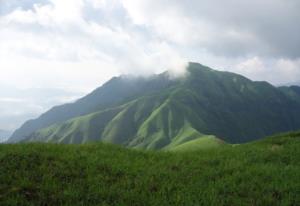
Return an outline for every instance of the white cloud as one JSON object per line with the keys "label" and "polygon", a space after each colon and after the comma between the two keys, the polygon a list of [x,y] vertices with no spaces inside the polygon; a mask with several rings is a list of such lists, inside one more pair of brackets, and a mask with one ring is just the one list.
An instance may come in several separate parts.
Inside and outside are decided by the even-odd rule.
{"label": "white cloud", "polygon": [[285,58],[300,56],[300,41],[297,35],[300,31],[298,24],[300,17],[300,3],[296,0],[268,0],[264,1],[256,0],[244,2],[237,0],[224,1],[214,0],[207,1],[203,0],[196,1],[192,0],[183,1],[179,0],[170,1],[164,0],[157,1],[153,0],[122,0],[123,3],[134,23],[147,26],[152,29],[161,37],[182,45],[186,44],[193,45],[204,48],[217,55],[228,56],[258,55],[277,56]]}
{"label": "white cloud", "polygon": [[253,57],[239,63],[233,68],[233,70],[250,78],[256,80],[264,81],[268,81],[273,83],[277,85],[283,85],[289,83],[295,83],[299,82],[300,70],[299,71],[300,65],[300,60],[278,59],[273,59],[267,62],[263,61],[260,57]]}

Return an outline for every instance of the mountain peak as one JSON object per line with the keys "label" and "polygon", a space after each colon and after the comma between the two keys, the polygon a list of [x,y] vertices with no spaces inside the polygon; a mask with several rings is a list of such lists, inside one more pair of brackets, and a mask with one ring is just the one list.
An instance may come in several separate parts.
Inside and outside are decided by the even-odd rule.
{"label": "mountain peak", "polygon": [[195,70],[211,71],[217,71],[209,67],[199,63],[195,62],[189,62],[188,65],[188,70],[193,70],[197,69]]}

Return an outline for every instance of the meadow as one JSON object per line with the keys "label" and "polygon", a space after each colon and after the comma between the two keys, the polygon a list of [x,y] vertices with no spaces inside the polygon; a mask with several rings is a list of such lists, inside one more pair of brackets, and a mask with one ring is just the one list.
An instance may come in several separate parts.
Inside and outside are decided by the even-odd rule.
{"label": "meadow", "polygon": [[172,151],[148,151],[129,149],[114,145],[101,143],[93,143],[77,145],[52,144],[48,143],[0,144],[0,205],[113,205],[117,206],[128,205],[132,206],[153,205],[241,205],[300,205],[300,132],[294,132],[270,137],[254,142],[238,145],[222,144],[216,148],[210,144],[206,147],[198,147],[191,150],[182,148]]}

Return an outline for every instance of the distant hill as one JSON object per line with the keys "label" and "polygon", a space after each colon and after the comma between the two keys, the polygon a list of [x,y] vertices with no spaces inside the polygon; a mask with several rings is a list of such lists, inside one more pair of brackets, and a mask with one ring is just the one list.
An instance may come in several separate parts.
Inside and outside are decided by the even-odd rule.
{"label": "distant hill", "polygon": [[0,143],[2,142],[6,142],[4,141],[8,140],[12,133],[11,131],[1,130],[0,131]]}
{"label": "distant hill", "polygon": [[217,71],[197,63],[190,63],[185,77],[175,79],[169,77],[167,72],[147,78],[130,78],[121,76],[114,78],[90,94],[74,103],[56,107],[47,112],[37,119],[27,122],[11,136],[10,142],[19,141],[33,141],[71,143],[81,143],[95,141],[104,141],[136,148],[161,149],[178,146],[193,140],[211,135],[230,143],[242,143],[258,139],[270,134],[300,129],[300,96],[298,92],[298,87],[284,87],[277,88],[266,82],[255,82],[235,73]]}
{"label": "distant hill", "polygon": [[149,151],[125,149],[115,145],[96,143],[77,145],[51,144],[39,144],[35,143],[25,144],[0,145],[0,205],[77,205],[144,206],[160,205],[167,206],[200,205],[206,206],[216,205],[220,206],[239,205],[247,206],[260,205],[299,205],[300,199],[299,193],[300,183],[300,133],[296,132],[267,138],[260,141],[237,145],[223,144],[216,144],[213,137],[207,137],[203,139],[206,146],[203,148],[203,142],[189,145],[184,144],[177,150],[167,152],[161,151],[155,152]]}

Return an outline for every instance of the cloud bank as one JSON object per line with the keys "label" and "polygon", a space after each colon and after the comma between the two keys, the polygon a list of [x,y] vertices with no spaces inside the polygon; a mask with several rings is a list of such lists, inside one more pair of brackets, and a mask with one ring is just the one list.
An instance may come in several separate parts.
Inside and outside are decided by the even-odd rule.
{"label": "cloud bank", "polygon": [[175,76],[184,73],[184,67],[188,61],[195,61],[222,70],[228,70],[240,73],[254,80],[265,80],[277,85],[295,83],[300,82],[300,28],[299,24],[300,16],[300,2],[296,0],[267,0],[263,1],[255,0],[244,2],[237,0],[220,1],[214,0],[175,0],[171,1],[163,0],[11,0],[0,0],[0,87],[12,92],[25,89],[34,91],[38,89],[46,92],[49,88],[63,91],[60,100],[54,98],[51,92],[42,98],[47,99],[52,103],[47,104],[40,100],[39,94],[33,94],[30,101],[30,107],[18,105],[19,113],[15,115],[13,107],[7,107],[13,101],[29,101],[24,97],[19,97],[0,90],[0,116],[9,119],[9,112],[13,118],[19,119],[18,123],[13,124],[14,120],[10,121],[9,125],[0,119],[0,129],[12,128],[16,127],[27,118],[35,116],[54,105],[82,95],[100,85],[114,75],[127,74],[143,75],[161,72],[169,68]]}

